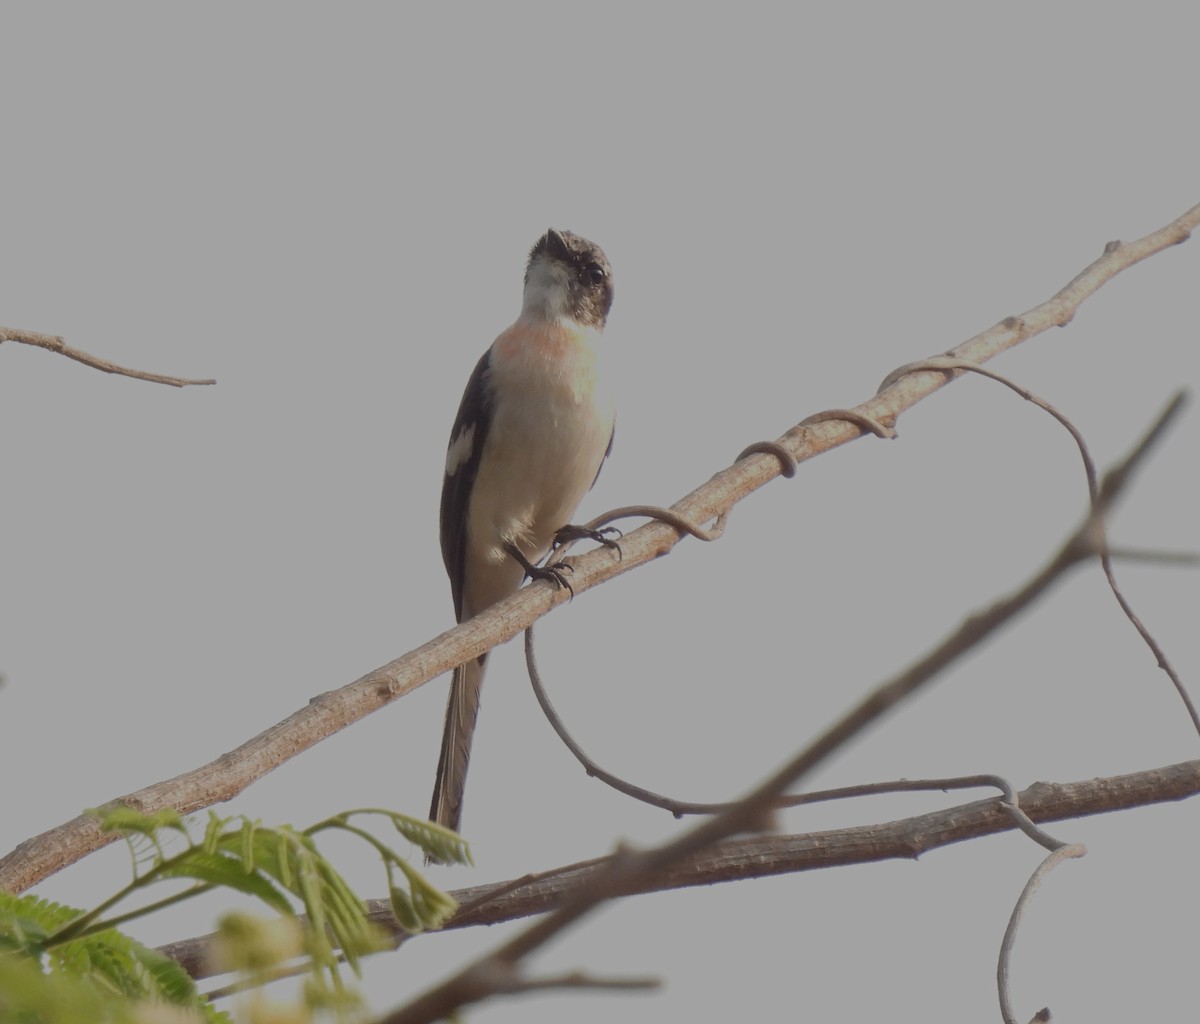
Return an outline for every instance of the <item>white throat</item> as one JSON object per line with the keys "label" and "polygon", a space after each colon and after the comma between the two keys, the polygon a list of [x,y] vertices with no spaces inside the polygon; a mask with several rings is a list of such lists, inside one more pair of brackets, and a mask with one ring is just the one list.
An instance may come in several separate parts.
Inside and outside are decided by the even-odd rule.
{"label": "white throat", "polygon": [[532,315],[549,320],[574,319],[570,303],[570,282],[568,269],[558,261],[544,257],[537,257],[528,268],[527,279],[524,289],[522,310],[523,314]]}

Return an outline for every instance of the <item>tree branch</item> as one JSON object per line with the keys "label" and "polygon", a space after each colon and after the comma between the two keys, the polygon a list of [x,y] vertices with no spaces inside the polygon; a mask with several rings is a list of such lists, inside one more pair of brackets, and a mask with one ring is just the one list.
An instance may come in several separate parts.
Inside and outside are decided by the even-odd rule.
{"label": "tree branch", "polygon": [[63,337],[31,331],[0,327],[0,342],[13,341],[49,350],[104,372],[176,387],[195,385],[216,385],[216,379],[189,379],[155,374],[124,367],[67,345]]}
{"label": "tree branch", "polygon": [[[803,834],[750,836],[724,841],[679,863],[633,890],[631,894],[704,886],[731,881],[898,859],[914,860],[931,850],[1016,829],[1002,799],[990,798],[885,823]],[[1020,808],[1034,821],[1044,823],[1109,813],[1200,796],[1200,760],[1196,760],[1119,776],[1064,783],[1037,782],[1017,795]],[[610,864],[606,857],[522,878],[450,891],[461,907],[443,930],[492,925],[545,913]],[[213,936],[205,935],[162,946],[159,951],[181,963],[197,979],[214,975],[205,962],[205,951]],[[388,899],[369,900],[370,917],[402,943],[411,937],[397,926]]]}

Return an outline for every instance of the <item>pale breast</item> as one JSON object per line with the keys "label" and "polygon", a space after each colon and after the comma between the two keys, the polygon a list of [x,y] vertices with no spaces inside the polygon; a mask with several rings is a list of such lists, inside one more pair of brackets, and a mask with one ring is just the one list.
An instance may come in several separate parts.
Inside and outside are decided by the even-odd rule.
{"label": "pale breast", "polygon": [[491,561],[503,559],[503,543],[515,542],[532,561],[547,551],[557,529],[568,523],[596,477],[613,431],[614,403],[601,388],[594,343],[601,336],[594,330],[560,322],[519,320],[494,343],[491,363],[493,416],[472,498],[468,529],[470,545]]}

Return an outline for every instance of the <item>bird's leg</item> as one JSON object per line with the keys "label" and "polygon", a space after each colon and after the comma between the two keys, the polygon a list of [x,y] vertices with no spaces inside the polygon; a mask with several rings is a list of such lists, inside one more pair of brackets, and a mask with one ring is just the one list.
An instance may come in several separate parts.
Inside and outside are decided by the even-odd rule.
{"label": "bird's leg", "polygon": [[595,530],[582,526],[568,524],[559,529],[555,535],[551,551],[553,551],[565,544],[578,540],[586,539],[591,540],[607,548],[615,550],[619,560],[622,554],[617,538],[622,537],[622,531],[615,527],[608,526]]}
{"label": "bird's leg", "polygon": [[504,545],[506,552],[522,566],[527,577],[532,580],[552,580],[558,587],[567,589],[573,599],[574,592],[566,578],[565,573],[573,571],[573,567],[565,561],[559,561],[542,566],[538,566],[529,561],[516,545],[509,543]]}

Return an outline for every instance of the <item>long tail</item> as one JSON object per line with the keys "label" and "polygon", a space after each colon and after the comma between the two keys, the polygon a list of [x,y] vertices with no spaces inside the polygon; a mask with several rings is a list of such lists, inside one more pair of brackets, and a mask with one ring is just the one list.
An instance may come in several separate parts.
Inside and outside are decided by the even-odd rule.
{"label": "long tail", "polygon": [[479,708],[481,688],[484,672],[484,658],[479,658],[458,667],[454,672],[446,714],[443,738],[429,817],[433,821],[458,832],[472,739]]}

